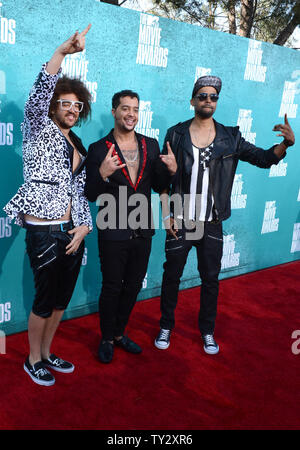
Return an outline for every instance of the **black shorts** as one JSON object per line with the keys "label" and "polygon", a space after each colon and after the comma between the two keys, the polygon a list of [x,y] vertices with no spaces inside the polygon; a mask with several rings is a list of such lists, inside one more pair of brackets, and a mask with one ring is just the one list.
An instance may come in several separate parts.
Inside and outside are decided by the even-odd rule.
{"label": "black shorts", "polygon": [[[72,255],[66,255],[66,246],[72,241],[72,236],[65,231],[35,231],[34,225],[27,228],[25,241],[26,243],[26,248],[34,275],[35,295],[32,312],[37,315],[45,318],[50,317],[54,309],[61,310],[65,310],[70,302],[76,283],[80,269],[84,250],[84,240],[80,245],[76,253]],[[49,229],[46,225],[44,229]],[[37,227],[40,230],[41,226]]]}

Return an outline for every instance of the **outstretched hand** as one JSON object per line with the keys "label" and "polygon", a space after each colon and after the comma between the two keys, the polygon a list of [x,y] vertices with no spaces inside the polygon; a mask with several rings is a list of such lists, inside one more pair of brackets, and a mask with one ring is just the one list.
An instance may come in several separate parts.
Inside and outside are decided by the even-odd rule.
{"label": "outstretched hand", "polygon": [[68,39],[62,44],[60,46],[58,49],[63,55],[71,54],[83,51],[85,47],[85,37],[91,27],[90,23],[80,34],[78,30]]}
{"label": "outstretched hand", "polygon": [[295,141],[295,137],[292,129],[289,123],[287,118],[287,114],[285,114],[284,119],[284,124],[279,124],[274,126],[273,131],[279,131],[280,133],[276,135],[284,137],[284,139],[283,144],[287,147],[294,145]]}

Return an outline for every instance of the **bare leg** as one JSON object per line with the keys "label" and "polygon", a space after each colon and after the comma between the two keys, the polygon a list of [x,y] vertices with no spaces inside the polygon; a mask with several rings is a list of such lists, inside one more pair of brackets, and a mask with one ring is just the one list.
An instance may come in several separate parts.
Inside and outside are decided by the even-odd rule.
{"label": "bare leg", "polygon": [[41,345],[46,324],[47,319],[42,317],[38,316],[31,311],[29,318],[28,325],[28,337],[30,349],[29,361],[31,365],[32,365],[41,360]]}
{"label": "bare leg", "polygon": [[60,322],[64,312],[64,310],[58,310],[54,309],[51,316],[50,317],[46,319],[46,324],[42,338],[41,345],[41,355],[43,359],[47,359],[50,355],[50,350],[52,342],[53,339]]}

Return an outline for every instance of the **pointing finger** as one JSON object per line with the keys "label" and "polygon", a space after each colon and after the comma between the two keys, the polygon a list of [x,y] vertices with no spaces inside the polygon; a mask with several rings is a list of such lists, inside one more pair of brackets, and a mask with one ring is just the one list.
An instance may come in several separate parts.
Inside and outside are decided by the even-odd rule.
{"label": "pointing finger", "polygon": [[81,36],[85,36],[87,34],[91,27],[91,24],[90,24],[81,32]]}
{"label": "pointing finger", "polygon": [[173,153],[170,145],[168,141],[167,140],[167,145],[168,155],[172,154]]}
{"label": "pointing finger", "polygon": [[107,158],[111,157],[113,152],[115,148],[115,146],[113,143],[112,145],[108,151],[106,158],[107,156]]}
{"label": "pointing finger", "polygon": [[284,121],[286,125],[290,125],[289,124],[287,117],[287,113],[285,113],[284,117]]}

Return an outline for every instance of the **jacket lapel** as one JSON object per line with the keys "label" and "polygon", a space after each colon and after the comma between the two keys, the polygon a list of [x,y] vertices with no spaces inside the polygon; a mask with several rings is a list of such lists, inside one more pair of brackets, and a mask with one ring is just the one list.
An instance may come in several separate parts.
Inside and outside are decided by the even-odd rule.
{"label": "jacket lapel", "polygon": [[193,159],[193,154],[192,143],[189,130],[190,125],[193,119],[189,119],[191,120],[186,121],[179,125],[176,131],[177,134],[182,135],[181,140],[181,145],[185,152],[191,156]]}
{"label": "jacket lapel", "polygon": [[[139,166],[135,185],[132,183],[127,166],[126,166],[120,170],[116,171],[112,176],[118,176],[122,177],[122,183],[126,180],[126,184],[127,184],[136,190],[143,176],[146,163],[147,156],[147,152],[145,138],[141,134],[135,133],[136,139],[137,137],[139,156]],[[120,149],[113,135],[113,131],[112,129],[106,141],[108,148],[113,144],[115,145],[115,149],[117,156],[118,154],[120,164],[127,164]]]}
{"label": "jacket lapel", "polygon": [[224,132],[222,127],[219,123],[214,120],[216,131],[216,136],[214,142],[212,154],[211,159],[215,159],[227,152],[228,152],[228,148],[230,148],[228,144],[229,139]]}

